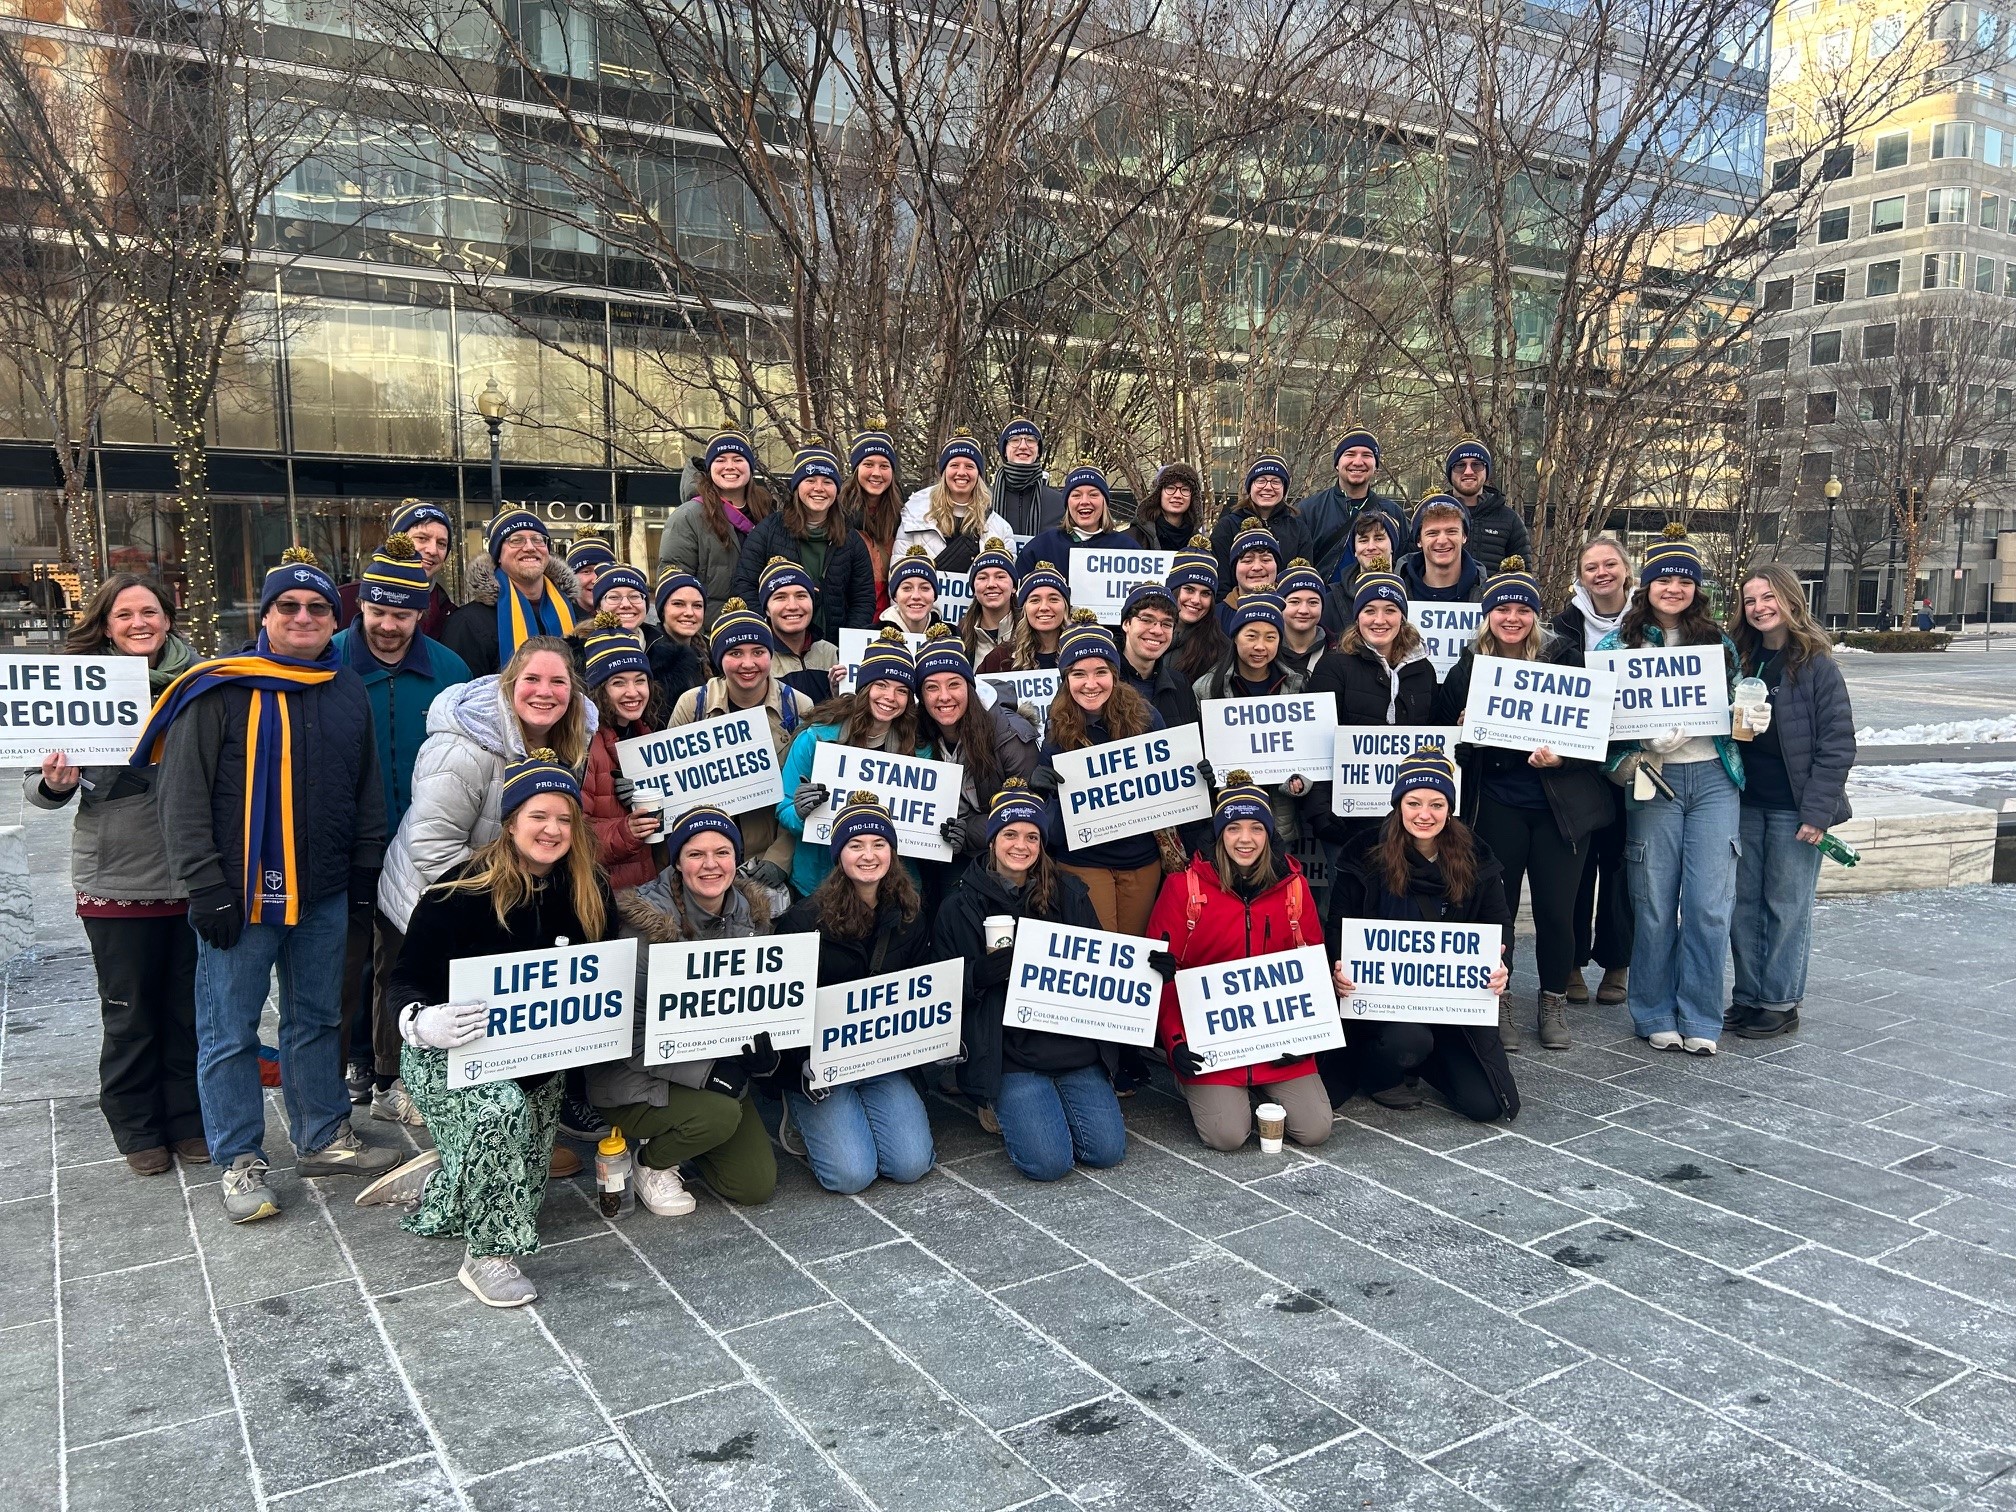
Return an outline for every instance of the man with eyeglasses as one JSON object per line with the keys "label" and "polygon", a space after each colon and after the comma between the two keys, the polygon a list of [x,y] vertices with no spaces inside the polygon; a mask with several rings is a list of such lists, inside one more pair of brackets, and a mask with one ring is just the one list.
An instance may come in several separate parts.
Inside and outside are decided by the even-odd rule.
{"label": "man with eyeglasses", "polygon": [[[408,497],[391,515],[387,524],[387,538],[401,534],[411,542],[429,586],[425,609],[419,624],[420,634],[440,640],[449,616],[458,606],[439,583],[439,575],[447,560],[453,526],[447,510],[439,504]],[[361,580],[340,585],[338,623],[344,629],[356,623],[363,598]]]}
{"label": "man with eyeglasses", "polygon": [[1488,482],[1494,459],[1483,441],[1467,437],[1451,448],[1445,461],[1445,476],[1451,489],[1468,513],[1467,548],[1487,576],[1496,572],[1506,555],[1517,555],[1533,560],[1526,523],[1505,501],[1500,490]]}
{"label": "man with eyeglasses", "polygon": [[386,804],[365,683],[334,646],[338,590],[310,553],[292,547],[263,581],[259,635],[254,649],[198,663],[163,692],[132,760],[160,760],[160,820],[168,865],[190,894],[190,924],[199,936],[196,981],[199,1099],[227,1218],[238,1224],[279,1212],[267,1180],[258,1026],[274,972],[278,971],[281,1082],[298,1176],[377,1175],[399,1163],[399,1151],[362,1143],[351,1127],[340,1042],[341,989],[350,909],[373,901],[386,838]]}
{"label": "man with eyeglasses", "polygon": [[469,561],[466,582],[469,600],[451,615],[440,638],[478,677],[499,672],[526,638],[543,635],[567,638],[588,615],[580,606],[578,579],[565,562],[552,554],[550,534],[544,520],[529,511],[514,508],[498,515],[487,528],[487,554]]}

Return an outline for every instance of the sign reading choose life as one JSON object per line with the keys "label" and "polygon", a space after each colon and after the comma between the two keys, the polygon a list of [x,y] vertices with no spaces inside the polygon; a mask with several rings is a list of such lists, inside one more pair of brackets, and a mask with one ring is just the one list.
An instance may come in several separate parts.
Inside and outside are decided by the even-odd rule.
{"label": "sign reading choose life", "polygon": [[448,1085],[464,1087],[625,1058],[631,1054],[636,941],[628,938],[592,944],[452,960],[449,967],[449,1001],[486,1004],[485,1036],[469,1046],[448,1051]]}
{"label": "sign reading choose life", "polygon": [[669,812],[681,812],[704,803],[715,806],[732,815],[778,804],[783,798],[781,768],[773,749],[766,711],[757,707],[617,742],[615,748],[621,772],[640,793],[653,792],[665,797]]}
{"label": "sign reading choose life", "polygon": [[1199,703],[1204,753],[1219,774],[1243,768],[1256,783],[1277,783],[1299,774],[1312,783],[1322,781],[1332,765],[1333,745],[1338,734],[1334,699],[1329,695],[1299,694],[1204,700]]}
{"label": "sign reading choose life", "polygon": [[1186,1040],[1209,1070],[1224,1070],[1343,1046],[1345,1038],[1327,958],[1321,944],[1236,961],[1177,971],[1175,982]]}
{"label": "sign reading choose life", "polygon": [[1196,769],[1203,752],[1198,726],[1187,724],[1078,750],[1056,753],[1051,761],[1060,778],[1058,797],[1069,846],[1075,850],[1210,816],[1210,796]]}
{"label": "sign reading choose life", "polygon": [[149,690],[146,658],[135,656],[62,655],[9,655],[0,658],[0,759],[35,766],[46,756],[61,751],[72,765],[125,764],[155,702]]}
{"label": "sign reading choose life", "polygon": [[839,1085],[956,1056],[960,1048],[963,993],[963,960],[947,960],[916,968],[818,989],[808,1068],[813,1086]]}
{"label": "sign reading choose life", "polygon": [[1503,935],[1499,927],[1448,923],[1416,923],[1346,918],[1341,925],[1339,959],[1355,991],[1340,1004],[1345,1019],[1496,1026],[1499,1001],[1487,985],[1501,958]]}
{"label": "sign reading choose life", "polygon": [[1480,655],[1474,659],[1462,741],[1529,752],[1545,746],[1558,756],[1599,760],[1607,754],[1616,678],[1607,668],[1578,668]]}
{"label": "sign reading choose life", "polygon": [[1720,645],[1712,647],[1640,648],[1588,654],[1589,665],[1609,668],[1617,680],[1610,734],[1612,740],[1642,739],[1661,735],[1676,729],[1689,736],[1729,735],[1731,728],[1730,697],[1725,655]]}
{"label": "sign reading choose life", "polygon": [[1146,960],[1155,943],[1139,937],[1046,922],[1024,916],[1017,927],[1004,1014],[1007,1026],[1142,1046],[1154,1043],[1161,993],[1161,976]]}
{"label": "sign reading choose life", "polygon": [[1118,624],[1126,597],[1138,585],[1147,581],[1164,582],[1173,569],[1175,552],[1128,548],[1092,548],[1077,546],[1070,551],[1070,595],[1073,608],[1090,608],[1101,624]]}
{"label": "sign reading choose life", "polygon": [[653,944],[647,951],[644,1064],[676,1063],[734,1056],[758,1033],[768,1033],[775,1049],[809,1046],[812,1030],[819,940],[814,933],[793,933],[758,938]]}

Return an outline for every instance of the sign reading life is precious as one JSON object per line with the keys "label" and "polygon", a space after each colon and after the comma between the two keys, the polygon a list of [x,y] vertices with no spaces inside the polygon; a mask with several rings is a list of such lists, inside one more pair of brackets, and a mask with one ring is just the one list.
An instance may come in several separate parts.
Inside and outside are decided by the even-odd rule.
{"label": "sign reading life is precious", "polygon": [[818,989],[816,996],[815,1023],[808,1065],[808,1077],[814,1086],[838,1085],[954,1057],[960,1048],[964,961],[947,960],[916,968]]}
{"label": "sign reading life is precious", "polygon": [[1146,960],[1155,944],[1140,937],[1046,922],[1025,916],[1017,927],[1004,1014],[1006,1026],[1144,1046],[1155,1040],[1162,985],[1160,975]]}
{"label": "sign reading life is precious", "polygon": [[1467,711],[1460,738],[1467,742],[1529,752],[1545,746],[1558,756],[1599,760],[1607,754],[1615,686],[1614,676],[1607,668],[1579,668],[1485,656],[1474,658]]}
{"label": "sign reading life is precious", "polygon": [[1258,783],[1277,783],[1299,774],[1312,783],[1322,781],[1330,768],[1337,730],[1335,700],[1329,695],[1298,694],[1203,700],[1199,705],[1205,755],[1219,774],[1242,768]]}
{"label": "sign reading life is precious", "polygon": [[644,1064],[676,1063],[734,1056],[758,1033],[767,1033],[776,1049],[802,1048],[811,1042],[819,937],[812,933],[790,933],[760,938],[652,944],[647,954]]}
{"label": "sign reading life is precious", "polygon": [[825,741],[816,746],[809,779],[830,789],[829,801],[805,820],[804,837],[815,843],[829,843],[834,822],[848,794],[860,789],[874,792],[888,810],[897,835],[897,851],[902,856],[938,861],[951,860],[952,852],[939,827],[957,812],[962,776],[961,765],[845,746],[836,741]]}
{"label": "sign reading life is precious", "polygon": [[1677,729],[1689,736],[1729,735],[1732,727],[1726,656],[1720,646],[1672,648],[1649,647],[1588,654],[1589,665],[1610,668],[1617,680],[1610,734],[1612,740],[1646,739]]}
{"label": "sign reading life is precious", "polygon": [[766,711],[756,707],[617,742],[615,748],[621,772],[640,793],[656,793],[665,797],[669,814],[707,803],[731,814],[777,805],[783,798],[781,764],[777,761]]}
{"label": "sign reading life is precious", "polygon": [[1338,1047],[1346,1043],[1329,966],[1322,945],[1312,946],[1177,972],[1175,982],[1187,1043],[1209,1069],[1222,1070]]}
{"label": "sign reading life is precious", "polygon": [[1061,780],[1058,795],[1069,845],[1076,849],[1210,816],[1210,797],[1196,769],[1202,752],[1198,726],[1187,724],[1056,755],[1051,760]]}
{"label": "sign reading life is precious", "polygon": [[1341,922],[1339,959],[1355,991],[1340,1004],[1345,1019],[1491,1026],[1498,1022],[1498,998],[1487,985],[1501,958],[1503,935],[1500,927],[1444,923],[1410,923],[1349,917]]}
{"label": "sign reading life is precious", "polygon": [[1474,644],[1483,609],[1478,604],[1409,600],[1408,619],[1419,635],[1438,681],[1445,680],[1450,669],[1459,661],[1462,650]]}
{"label": "sign reading life is precious", "polygon": [[1072,607],[1091,609],[1101,624],[1118,624],[1126,597],[1139,583],[1165,581],[1174,567],[1175,552],[1132,548],[1094,549],[1081,546],[1071,550],[1069,576]]}
{"label": "sign reading life is precious", "polygon": [[485,1036],[468,1046],[448,1051],[448,1085],[464,1087],[625,1058],[631,1053],[636,940],[628,938],[592,944],[452,960],[449,964],[449,1000],[455,1002],[481,1001],[486,1004]]}
{"label": "sign reading life is precious", "polygon": [[[1338,729],[1331,777],[1333,813],[1343,818],[1383,817],[1392,807],[1392,788],[1397,778],[1399,765],[1423,745],[1437,745],[1452,760],[1461,732],[1458,726],[1351,726]],[[1460,807],[1461,767],[1454,769]]]}
{"label": "sign reading life is precious", "polygon": [[0,759],[35,766],[47,755],[61,751],[74,766],[125,763],[153,707],[145,657],[129,656],[11,654],[0,658]]}

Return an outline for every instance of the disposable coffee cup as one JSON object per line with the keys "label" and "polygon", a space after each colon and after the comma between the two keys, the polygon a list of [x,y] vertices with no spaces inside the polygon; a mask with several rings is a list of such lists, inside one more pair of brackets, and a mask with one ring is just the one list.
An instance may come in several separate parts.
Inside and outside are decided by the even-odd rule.
{"label": "disposable coffee cup", "polygon": [[1731,710],[1732,738],[1746,742],[1754,739],[1756,733],[1750,721],[1752,711],[1769,703],[1769,686],[1760,679],[1752,677],[1739,680],[1733,691]]}
{"label": "disposable coffee cup", "polygon": [[1750,724],[1748,716],[1750,711],[1748,704],[1733,704],[1731,710],[1731,734],[1733,739],[1744,742],[1752,741],[1755,737],[1755,733]]}
{"label": "disposable coffee cup", "polygon": [[638,793],[634,795],[631,804],[631,811],[636,814],[656,816],[659,821],[658,829],[663,830],[663,814],[667,803],[663,794],[655,793]]}
{"label": "disposable coffee cup", "polygon": [[1016,921],[1013,916],[993,915],[983,918],[983,930],[986,947],[989,951],[1010,948],[1014,943],[1016,932]]}
{"label": "disposable coffee cup", "polygon": [[1283,1148],[1283,1138],[1285,1131],[1285,1108],[1278,1104],[1269,1102],[1259,1105],[1255,1112],[1262,1153],[1279,1155]]}

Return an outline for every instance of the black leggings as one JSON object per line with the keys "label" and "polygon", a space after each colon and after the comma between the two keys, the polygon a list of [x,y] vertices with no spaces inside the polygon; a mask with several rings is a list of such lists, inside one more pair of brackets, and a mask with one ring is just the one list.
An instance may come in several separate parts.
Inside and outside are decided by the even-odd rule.
{"label": "black leggings", "polygon": [[1475,1122],[1491,1122],[1503,1117],[1504,1107],[1475,1051],[1467,1044],[1461,1027],[1412,1023],[1355,1023],[1347,1026],[1348,1046],[1345,1050],[1321,1052],[1317,1064],[1334,1105],[1340,1105],[1361,1089],[1368,1095],[1399,1085],[1407,1075],[1416,1075],[1438,1091],[1457,1113]]}
{"label": "black leggings", "polygon": [[1610,785],[1615,817],[1584,840],[1585,860],[1574,910],[1574,958],[1576,970],[1592,961],[1607,970],[1629,967],[1635,924],[1623,859],[1626,830],[1622,789]]}
{"label": "black leggings", "polygon": [[1486,794],[1481,800],[1475,829],[1503,866],[1507,906],[1516,920],[1523,881],[1531,884],[1538,975],[1543,992],[1564,993],[1575,962],[1573,911],[1583,872],[1584,856],[1564,840],[1550,808],[1528,809],[1502,804]]}

